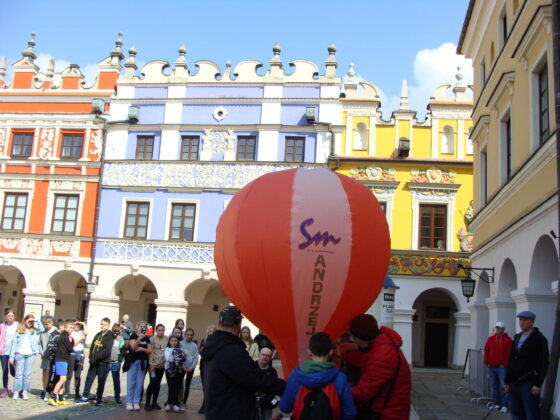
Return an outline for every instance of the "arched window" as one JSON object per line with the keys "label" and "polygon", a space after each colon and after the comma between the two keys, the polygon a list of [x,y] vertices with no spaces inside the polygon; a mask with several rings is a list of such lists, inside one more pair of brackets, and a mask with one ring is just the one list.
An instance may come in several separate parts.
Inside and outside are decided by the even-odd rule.
{"label": "arched window", "polygon": [[454,154],[454,132],[452,126],[446,125],[443,129],[441,139],[441,153],[448,154]]}
{"label": "arched window", "polygon": [[368,146],[369,136],[369,131],[364,123],[360,122],[356,126],[353,133],[353,150],[367,150]]}

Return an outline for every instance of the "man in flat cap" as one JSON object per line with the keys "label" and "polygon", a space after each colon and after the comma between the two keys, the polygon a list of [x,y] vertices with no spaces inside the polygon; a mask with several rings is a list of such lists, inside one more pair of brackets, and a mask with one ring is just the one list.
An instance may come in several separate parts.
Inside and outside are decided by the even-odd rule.
{"label": "man in flat cap", "polygon": [[241,311],[234,306],[227,306],[220,313],[216,332],[208,337],[201,354],[205,364],[204,381],[205,411],[207,420],[247,420],[251,418],[256,406],[255,392],[281,396],[287,383],[283,380],[268,374],[257,366],[247,351],[244,343],[239,337],[242,318]]}
{"label": "man in flat cap", "polygon": [[341,346],[342,358],[350,364],[359,368],[361,373],[358,383],[351,388],[352,394],[358,410],[357,420],[376,418],[371,416],[377,415],[384,420],[408,420],[410,413],[411,372],[408,363],[400,348],[403,340],[397,332],[385,326],[379,327],[376,319],[370,314],[360,314],[353,318],[350,324],[349,330],[357,346],[353,347],[347,343]]}
{"label": "man in flat cap", "polygon": [[505,383],[504,381],[506,369],[507,368],[512,346],[512,340],[505,331],[505,326],[503,322],[498,321],[495,326],[495,334],[489,337],[485,343],[484,352],[484,363],[488,368],[488,373],[492,386],[492,395],[494,402],[493,409],[499,410],[504,413],[508,412],[509,400],[509,394],[505,393],[504,388]]}
{"label": "man in flat cap", "polygon": [[532,311],[522,311],[517,315],[521,332],[515,335],[514,338],[508,366],[506,372],[504,390],[510,394],[510,409],[513,420],[519,419],[536,420],[540,419],[539,404],[541,387],[547,373],[549,357],[548,344],[546,339],[534,324],[536,316]]}

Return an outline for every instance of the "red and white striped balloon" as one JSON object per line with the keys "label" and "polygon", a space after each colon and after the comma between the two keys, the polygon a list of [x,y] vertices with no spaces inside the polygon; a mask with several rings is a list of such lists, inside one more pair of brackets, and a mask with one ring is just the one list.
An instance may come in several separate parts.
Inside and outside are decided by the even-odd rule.
{"label": "red and white striped balloon", "polygon": [[219,221],[215,246],[215,261],[221,286],[228,297],[242,312],[270,338],[278,349],[286,374],[306,360],[309,337],[315,332],[324,331],[334,338],[346,330],[352,317],[367,310],[375,300],[383,284],[390,258],[390,238],[385,217],[376,199],[370,190],[350,178],[326,169],[307,169],[300,168],[264,175],[247,185],[234,196]]}

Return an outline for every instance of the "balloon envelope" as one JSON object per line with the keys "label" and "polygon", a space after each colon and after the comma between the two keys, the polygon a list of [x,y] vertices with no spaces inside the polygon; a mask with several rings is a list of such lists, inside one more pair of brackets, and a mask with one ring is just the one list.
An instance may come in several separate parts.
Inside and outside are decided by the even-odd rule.
{"label": "balloon envelope", "polygon": [[269,337],[278,350],[286,374],[308,359],[307,348],[311,335],[320,331],[328,333],[333,339],[346,330],[352,317],[366,311],[375,300],[383,284],[390,258],[390,239],[385,216],[372,192],[361,184],[345,176],[326,169],[309,169],[299,168],[265,175],[248,184],[234,196],[218,222],[215,248],[215,261],[221,286],[228,298],[256,325]]}

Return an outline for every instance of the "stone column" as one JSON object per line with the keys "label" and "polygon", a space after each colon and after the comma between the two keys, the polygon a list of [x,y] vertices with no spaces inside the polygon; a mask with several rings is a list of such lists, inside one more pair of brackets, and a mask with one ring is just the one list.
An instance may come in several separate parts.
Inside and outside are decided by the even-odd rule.
{"label": "stone column", "polygon": [[412,318],[416,311],[415,309],[402,309],[394,309],[393,314],[393,320],[394,330],[399,333],[402,338],[403,342],[402,350],[409,364],[412,364],[412,328],[413,320]]}
{"label": "stone column", "polygon": [[468,343],[468,348],[480,349],[484,347],[487,337],[487,332],[490,330],[489,325],[489,315],[488,306],[482,302],[475,302],[467,307],[470,312],[471,320],[470,339]]}
{"label": "stone column", "polygon": [[517,305],[517,312],[528,310],[534,312],[536,316],[535,324],[548,340],[550,347],[554,326],[556,302],[556,297],[552,292],[552,290],[539,290],[527,288],[523,289],[519,289],[512,292],[512,297]]}
{"label": "stone column", "polygon": [[[36,312],[36,316],[41,316],[47,309],[56,319],[56,294],[52,290],[40,289],[34,289],[26,288],[22,291],[25,297],[24,300],[24,305],[22,317],[31,312]],[[39,314],[40,307],[42,307],[42,314]]]}
{"label": "stone column", "polygon": [[489,328],[484,333],[487,337],[491,334],[496,322],[500,321],[505,324],[506,332],[508,332],[511,337],[516,330],[516,306],[514,301],[508,296],[496,296],[485,299],[489,310]]}
{"label": "stone column", "polygon": [[86,339],[87,344],[91,343],[95,335],[99,330],[101,319],[108,317],[111,322],[111,326],[115,323],[120,323],[119,314],[120,300],[118,296],[97,295],[93,293],[90,298],[88,313],[88,318],[86,322],[88,327],[89,333]]}
{"label": "stone column", "polygon": [[471,324],[471,317],[470,313],[464,312],[455,312],[454,316],[456,320],[455,327],[455,335],[453,355],[453,367],[462,367],[465,363],[465,357],[469,344]]}
{"label": "stone column", "polygon": [[154,302],[157,307],[157,323],[163,324],[166,328],[166,332],[171,333],[171,330],[175,324],[175,321],[180,318],[186,320],[187,316],[187,302],[183,300],[177,301],[164,300],[160,299],[156,299]]}

